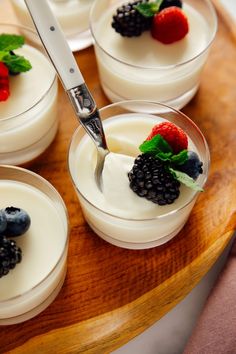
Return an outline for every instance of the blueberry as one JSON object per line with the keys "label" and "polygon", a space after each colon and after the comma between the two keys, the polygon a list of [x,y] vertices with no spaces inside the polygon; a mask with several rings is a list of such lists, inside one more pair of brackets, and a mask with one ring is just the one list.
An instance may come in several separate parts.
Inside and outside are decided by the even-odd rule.
{"label": "blueberry", "polygon": [[163,0],[163,1],[160,6],[159,11],[163,10],[163,9],[168,7],[175,6],[181,8],[182,8],[182,1],[180,0]]}
{"label": "blueberry", "polygon": [[7,224],[7,219],[5,214],[3,210],[0,210],[0,235],[4,233],[3,232],[6,230]]}
{"label": "blueberry", "polygon": [[198,156],[197,153],[196,153],[192,151],[188,151],[188,159],[184,164],[179,167],[179,170],[187,174],[195,180],[198,178],[199,174],[201,174],[203,173],[202,166],[203,165]]}
{"label": "blueberry", "polygon": [[29,216],[27,212],[20,208],[15,207],[11,206],[12,207],[8,207],[3,210],[6,216],[7,224],[7,226],[4,232],[5,236],[12,236],[10,237],[20,236],[26,232],[29,229],[31,221]]}

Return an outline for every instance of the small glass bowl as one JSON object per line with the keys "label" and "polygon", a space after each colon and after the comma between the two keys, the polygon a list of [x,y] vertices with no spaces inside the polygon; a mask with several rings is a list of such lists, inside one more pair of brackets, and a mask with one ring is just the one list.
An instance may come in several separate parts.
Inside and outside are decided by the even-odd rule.
{"label": "small glass bowl", "polygon": [[[25,45],[14,52],[24,56],[31,61],[32,69],[28,72],[14,76],[10,76],[10,95],[7,101],[0,103],[0,164],[19,165],[27,163],[39,156],[51,143],[55,137],[58,129],[58,114],[57,110],[58,94],[58,88],[57,77],[54,69],[45,54],[38,36],[36,33],[27,28],[16,25],[2,24],[0,26],[0,33],[23,35],[25,38]],[[21,82],[25,82],[23,87]]]}
{"label": "small glass bowl", "polygon": [[[67,39],[69,45],[72,51],[80,50],[86,48],[92,44],[92,36],[89,27],[89,15],[90,9],[94,0],[50,0],[49,3],[50,4],[54,14],[58,20]],[[27,8],[23,0],[10,0],[15,13],[20,23],[24,25],[29,27],[34,28],[34,26],[30,16],[29,16]]]}
{"label": "small glass bowl", "polygon": [[[96,149],[94,144],[80,126],[73,135],[69,150],[68,161],[69,169],[73,184],[76,191],[86,220],[95,233],[108,242],[117,246],[132,249],[140,249],[151,248],[165,243],[171,239],[181,230],[188,218],[197,198],[199,192],[194,191],[186,187],[188,191],[183,200],[183,201],[159,208],[158,215],[150,217],[144,217],[141,215],[135,218],[121,217],[107,210],[105,211],[96,205],[96,199],[101,197],[101,193],[96,184],[94,177],[94,168],[96,164]],[[196,150],[203,164],[203,173],[199,176],[197,181],[200,186],[203,187],[207,179],[210,161],[208,147],[203,135],[195,124],[184,114],[174,109],[162,104],[144,101],[122,101],[124,102],[115,103],[101,109],[100,112],[103,122],[108,144],[110,151],[136,156],[138,155],[138,145],[145,139],[150,130],[150,123],[149,119],[151,119],[151,127],[164,120],[172,122],[184,130],[189,138],[189,146]],[[143,137],[142,141],[138,141],[136,151],[129,143],[130,137],[138,135]],[[143,124],[137,124],[137,117]],[[116,141],[116,148],[112,142]],[[145,119],[149,125],[146,127]],[[125,195],[120,198],[126,199]]]}
{"label": "small glass bowl", "polygon": [[0,278],[0,287],[3,291],[0,292],[0,325],[7,325],[14,324],[25,321],[37,315],[50,305],[59,292],[63,284],[66,274],[69,231],[69,222],[66,207],[61,197],[54,187],[43,178],[34,173],[22,168],[4,165],[0,165],[0,186],[1,194],[0,209],[10,206],[20,207],[26,210],[31,218],[31,224],[29,229],[26,234],[14,238],[17,244],[22,250],[22,261],[12,270],[7,275]]}
{"label": "small glass bowl", "polygon": [[[217,28],[217,18],[215,10],[210,0],[184,0],[183,5],[183,10],[191,9],[191,15],[193,26],[190,25],[190,33],[183,39],[176,43],[168,45],[164,45],[152,38],[150,32],[146,31],[139,37],[127,38],[115,33],[115,31],[111,26],[112,19],[107,17],[109,13],[114,14],[119,6],[125,4],[124,0],[105,1],[96,0],[90,12],[90,26],[94,41],[95,51],[99,72],[102,87],[106,95],[112,102],[116,102],[129,99],[132,100],[149,100],[161,102],[177,109],[181,108],[189,102],[195,94],[199,86],[202,69],[207,59],[211,45],[215,36]],[[197,50],[197,40],[201,41]],[[194,17],[199,16],[198,23]],[[103,30],[103,21],[107,21],[105,25]]]}

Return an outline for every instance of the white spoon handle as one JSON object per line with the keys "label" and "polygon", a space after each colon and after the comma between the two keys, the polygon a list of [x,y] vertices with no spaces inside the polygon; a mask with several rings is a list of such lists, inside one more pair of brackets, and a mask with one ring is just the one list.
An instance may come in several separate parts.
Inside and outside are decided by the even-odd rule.
{"label": "white spoon handle", "polygon": [[44,46],[64,86],[67,91],[73,88],[84,84],[84,79],[79,69],[72,53],[70,49],[58,22],[52,12],[52,11],[47,2],[47,0],[25,0],[26,4],[39,35]]}

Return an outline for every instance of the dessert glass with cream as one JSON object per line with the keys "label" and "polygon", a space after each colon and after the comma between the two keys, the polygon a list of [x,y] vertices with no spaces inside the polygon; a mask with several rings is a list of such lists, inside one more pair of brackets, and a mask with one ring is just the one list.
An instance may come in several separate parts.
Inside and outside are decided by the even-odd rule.
{"label": "dessert glass with cream", "polygon": [[94,43],[101,83],[104,91],[108,98],[113,102],[130,99],[135,100],[143,99],[157,101],[179,109],[188,103],[195,94],[199,86],[201,73],[208,56],[210,47],[215,36],[217,25],[217,17],[213,6],[210,0],[183,0],[183,10],[189,21],[189,32],[186,37],[172,44],[163,44],[152,37],[150,31],[143,32],[141,36],[129,38],[123,37],[111,27],[112,17],[118,8],[129,1],[117,0],[113,1],[107,0],[102,1],[96,0],[91,10],[90,21],[91,31],[94,38]]}
{"label": "dessert glass with cream", "polygon": [[[49,3],[52,9],[54,14],[58,20],[67,39],[69,44],[72,51],[83,49],[91,45],[92,43],[92,38],[91,33],[89,27],[89,12],[91,7],[94,0],[49,0]],[[30,16],[29,16],[27,8],[23,0],[10,0],[17,17],[22,24],[26,26],[33,27],[33,24]]]}
{"label": "dessert glass with cream", "polygon": [[203,135],[198,128],[186,115],[167,106],[161,104],[144,101],[133,101],[129,100],[110,105],[100,110],[108,145],[111,152],[106,157],[102,177],[103,187],[101,192],[95,181],[94,172],[96,164],[96,149],[91,139],[82,128],[78,128],[73,135],[69,151],[68,161],[70,174],[86,220],[95,233],[105,240],[117,246],[132,249],[141,249],[154,247],[162,244],[173,238],[182,228],[187,220],[199,193],[181,184],[179,197],[172,205],[159,206],[136,195],[129,187],[128,173],[131,169],[135,159],[140,153],[138,147],[146,139],[154,125],[161,122],[169,121],[181,128],[188,135],[189,149],[196,152],[203,163],[203,172],[197,179],[199,186],[203,187],[207,178],[209,166],[209,150]]}
{"label": "dessert glass with cream", "polygon": [[55,298],[59,292],[65,279],[66,271],[69,230],[67,210],[63,201],[59,194],[51,184],[41,177],[34,173],[22,168],[4,165],[0,165],[0,192],[1,196],[0,205],[0,210],[9,206],[13,206],[21,208],[27,211],[31,219],[31,224],[27,232],[23,236],[11,238],[17,240],[17,244],[22,250],[22,259],[20,263],[6,275],[0,278],[0,325],[5,325],[18,323],[29,319],[35,316],[46,308]]}
{"label": "dessert glass with cream", "polygon": [[[15,25],[0,24],[0,33],[22,35],[25,39],[25,43],[21,48],[14,50],[15,53],[23,56],[29,60],[32,66],[32,70],[16,75],[9,75],[10,85],[10,96],[6,101],[0,102],[0,164],[6,164],[17,165],[24,164],[38,157],[52,142],[56,134],[58,127],[57,101],[58,93],[58,86],[57,77],[54,69],[45,54],[37,34],[29,29]],[[30,36],[25,37],[28,32]],[[33,38],[33,41],[26,38]]]}

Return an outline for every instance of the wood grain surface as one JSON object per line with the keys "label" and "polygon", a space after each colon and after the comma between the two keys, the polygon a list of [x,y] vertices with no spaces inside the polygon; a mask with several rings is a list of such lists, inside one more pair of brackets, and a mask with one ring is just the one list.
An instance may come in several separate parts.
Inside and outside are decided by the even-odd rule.
{"label": "wood grain surface", "polygon": [[[71,228],[68,263],[68,272],[65,283],[57,299],[42,313],[33,319],[18,325],[0,327],[0,353],[58,353],[108,353],[125,343],[143,331],[166,313],[188,294],[215,262],[230,240],[236,224],[236,165],[235,161],[236,145],[235,127],[236,109],[236,91],[235,87],[236,65],[235,28],[226,21],[222,11],[219,10],[219,27],[216,39],[203,74],[200,88],[196,96],[183,110],[200,127],[208,142],[212,159],[209,179],[206,186],[206,191],[200,196],[184,229],[172,240],[163,246],[148,250],[138,251],[127,250],[115,247],[102,240],[91,231],[84,219],[68,173],[67,164],[67,153],[70,140],[77,123],[67,98],[61,87],[59,104],[60,128],[55,140],[47,151],[27,167],[45,178],[54,185],[62,196],[68,208]],[[99,81],[93,48],[88,48],[75,55],[87,83],[100,108],[109,102],[102,91]],[[0,0],[0,19],[8,20],[13,16],[6,0]]]}

